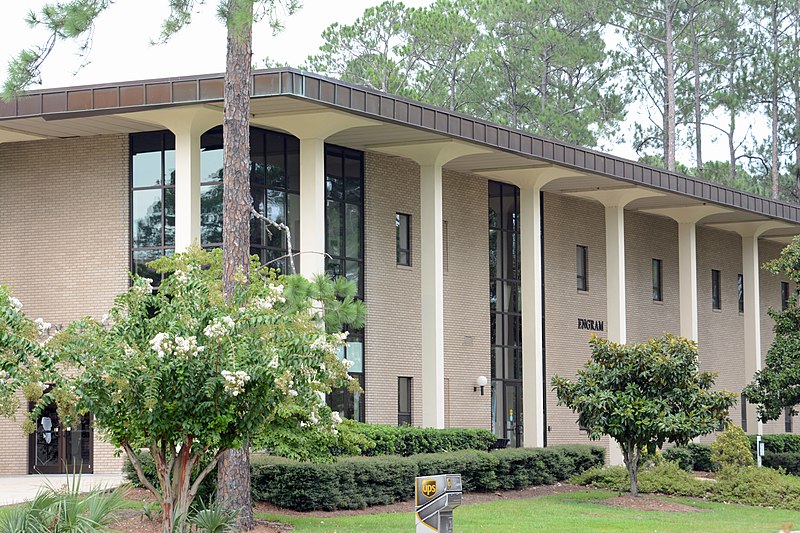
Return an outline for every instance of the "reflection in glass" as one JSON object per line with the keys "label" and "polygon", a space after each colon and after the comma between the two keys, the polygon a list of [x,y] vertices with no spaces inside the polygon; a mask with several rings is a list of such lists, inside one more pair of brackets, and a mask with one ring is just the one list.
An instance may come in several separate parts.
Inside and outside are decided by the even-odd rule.
{"label": "reflection in glass", "polygon": [[162,245],[162,188],[133,191],[132,215],[133,219],[133,247],[153,247]]}
{"label": "reflection in glass", "polygon": [[223,185],[206,185],[201,187],[201,244],[222,244],[222,221],[223,199]]}

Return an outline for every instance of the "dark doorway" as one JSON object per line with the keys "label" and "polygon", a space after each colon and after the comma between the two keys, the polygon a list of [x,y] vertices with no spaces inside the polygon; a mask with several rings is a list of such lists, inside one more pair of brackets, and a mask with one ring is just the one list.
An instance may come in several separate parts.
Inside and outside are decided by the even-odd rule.
{"label": "dark doorway", "polygon": [[[29,474],[38,474],[85,473],[89,474],[93,472],[93,434],[90,414],[80,416],[77,424],[72,428],[62,426],[54,403],[45,408],[37,419],[36,430],[29,438]],[[29,409],[33,409],[32,403]]]}

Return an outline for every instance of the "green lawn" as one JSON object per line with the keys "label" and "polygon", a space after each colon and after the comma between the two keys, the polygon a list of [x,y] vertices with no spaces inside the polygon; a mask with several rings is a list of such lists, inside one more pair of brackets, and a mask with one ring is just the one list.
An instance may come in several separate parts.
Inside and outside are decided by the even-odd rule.
{"label": "green lawn", "polygon": [[[716,504],[681,498],[674,499],[707,511],[684,513],[626,510],[595,503],[595,499],[616,497],[615,493],[600,491],[580,491],[524,500],[509,500],[463,506],[454,511],[455,532],[487,531],[500,532],[531,532],[535,531],[558,532],[601,532],[605,531],[644,532],[778,532],[782,526],[790,523],[800,530],[800,512],[767,509],[747,506]],[[292,517],[280,515],[259,515],[260,518],[292,524],[297,532],[407,532],[413,530],[414,518],[412,513],[397,513],[329,518],[303,517]]]}

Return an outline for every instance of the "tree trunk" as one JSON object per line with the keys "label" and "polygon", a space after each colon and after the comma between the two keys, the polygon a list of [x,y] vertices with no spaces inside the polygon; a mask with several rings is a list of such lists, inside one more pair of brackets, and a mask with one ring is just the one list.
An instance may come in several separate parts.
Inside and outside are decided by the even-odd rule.
{"label": "tree trunk", "polygon": [[[734,184],[736,176],[736,150],[734,138],[736,123],[736,112],[733,105],[729,105],[728,111],[729,115],[728,141],[729,159],[729,168],[731,184],[732,186]],[[730,94],[733,94],[735,90],[735,67],[732,61],[729,70],[729,89]]]}
{"label": "tree trunk", "polygon": [[[223,289],[226,299],[231,300],[238,284],[247,283],[249,273],[250,175],[250,152],[249,131],[253,4],[251,0],[227,0],[227,46],[224,99],[223,145],[224,149],[223,178]],[[238,511],[239,530],[250,530],[254,525],[250,487],[249,448],[246,442],[240,450],[228,450],[219,461],[217,496],[219,502],[224,508]]]}
{"label": "tree trunk", "polygon": [[624,461],[628,471],[630,481],[631,495],[638,496],[638,466],[640,454],[635,444],[631,443],[621,444],[622,448]]}
{"label": "tree trunk", "polygon": [[674,48],[673,23],[675,8],[672,1],[667,1],[665,7],[665,51],[664,55],[665,77],[665,108],[664,157],[667,170],[675,171],[676,145],[676,110]]}
{"label": "tree trunk", "polygon": [[697,12],[693,9],[691,14],[692,18],[690,29],[692,46],[693,62],[694,82],[693,86],[695,129],[696,159],[696,166],[698,171],[703,171],[702,146],[702,117],[701,94],[699,47],[696,28],[697,20]]}
{"label": "tree trunk", "polygon": [[777,59],[780,52],[779,47],[778,8],[778,0],[773,0],[771,7],[771,27],[773,66],[771,75],[770,96],[771,142],[771,197],[778,200],[779,194],[778,128],[778,71]]}

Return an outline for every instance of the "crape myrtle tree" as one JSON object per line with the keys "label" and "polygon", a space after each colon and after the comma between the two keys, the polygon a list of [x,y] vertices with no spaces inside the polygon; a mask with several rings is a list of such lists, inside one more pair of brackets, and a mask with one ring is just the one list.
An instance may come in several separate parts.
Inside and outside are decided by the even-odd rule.
{"label": "crape myrtle tree", "polygon": [[[797,414],[795,406],[800,403],[800,310],[796,295],[791,297],[786,310],[769,309],[769,315],[774,321],[774,340],[767,354],[764,367],[754,375],[754,379],[743,391],[748,401],[756,405],[759,419],[765,421],[777,419],[784,414],[784,409],[789,408],[792,416]],[[785,275],[796,283],[800,283],[800,240],[796,237],[782,252],[778,258],[765,264],[765,268],[772,273]]]}
{"label": "crape myrtle tree", "polygon": [[[336,354],[348,334],[339,331],[341,324],[363,325],[364,305],[355,299],[354,283],[321,276],[311,282],[299,276],[276,277],[274,271],[259,268],[255,258],[246,284],[240,278],[230,299],[223,292],[221,251],[206,252],[194,246],[186,253],[157,260],[153,264],[159,272],[169,274],[156,292],[148,278],[134,276],[131,289],[117,297],[103,324],[88,318],[74,322],[43,344],[48,324],[25,317],[21,303],[0,285],[0,366],[5,379],[0,382],[0,405],[7,416],[18,409],[15,392],[20,389],[37,407],[23,425],[28,432],[34,430],[38,413],[44,406],[56,401],[60,417],[68,423],[87,411],[94,415],[94,426],[110,442],[125,451],[143,485],[153,493],[162,506],[164,532],[182,531],[198,487],[228,449],[234,448],[262,429],[309,435],[304,444],[324,448],[334,443],[340,416],[326,405],[325,396],[334,387],[357,387]],[[145,477],[137,452],[146,447],[154,459],[157,475],[155,483]],[[54,384],[51,389],[43,389],[43,383]]]}
{"label": "crape myrtle tree", "polygon": [[[249,184],[249,142],[250,86],[252,55],[252,28],[255,21],[267,19],[275,31],[281,28],[280,15],[291,15],[300,5],[299,0],[217,0],[218,19],[227,27],[226,63],[224,85],[223,156],[223,266],[222,270],[223,290],[226,299],[232,300],[237,282],[247,284],[249,264],[249,227],[251,202]],[[45,4],[38,13],[31,11],[27,18],[29,26],[45,28],[50,34],[44,45],[23,50],[9,65],[7,78],[3,86],[4,98],[15,96],[32,84],[40,82],[42,65],[58,41],[66,39],[83,41],[82,52],[89,52],[95,21],[99,15],[114,4],[116,0],[64,0]],[[253,524],[249,479],[249,448],[245,445],[238,449],[231,449],[221,462],[218,474],[218,497],[223,506],[240,511],[239,522],[244,529],[250,529]],[[168,0],[170,13],[162,25],[159,42],[165,42],[190,22],[193,13],[205,0]]]}
{"label": "crape myrtle tree", "polygon": [[588,429],[590,438],[597,439],[607,434],[620,444],[630,479],[631,495],[638,496],[637,472],[644,452],[653,453],[666,442],[685,444],[693,438],[710,433],[728,418],[728,409],[735,403],[735,395],[727,391],[713,391],[714,374],[698,371],[699,362],[696,343],[680,337],[666,335],[643,343],[617,344],[593,335],[589,343],[592,350],[591,358],[578,373],[574,381],[555,375],[552,384],[558,398],[558,404],[566,406],[578,413],[578,424]]}

